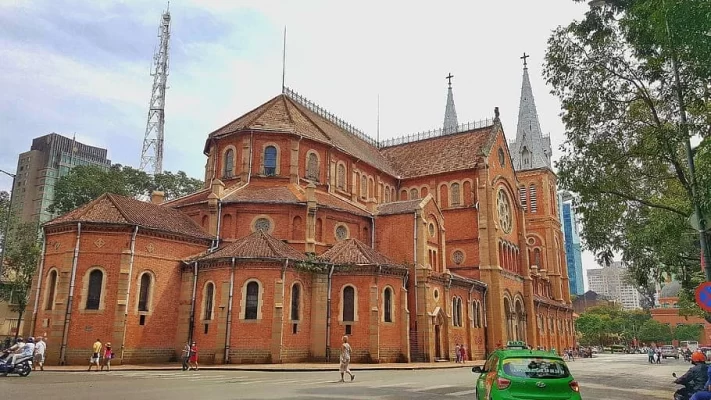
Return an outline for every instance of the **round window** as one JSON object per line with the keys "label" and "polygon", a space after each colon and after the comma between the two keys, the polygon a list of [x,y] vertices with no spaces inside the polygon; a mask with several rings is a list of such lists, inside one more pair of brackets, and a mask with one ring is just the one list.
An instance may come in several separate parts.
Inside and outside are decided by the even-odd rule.
{"label": "round window", "polygon": [[463,262],[464,258],[464,254],[462,251],[458,250],[457,250],[453,252],[453,256],[452,257],[455,264],[459,265]]}
{"label": "round window", "polygon": [[439,291],[436,289],[434,289],[433,294],[434,299],[437,300],[439,299]]}
{"label": "round window", "polygon": [[348,231],[347,227],[343,225],[339,225],[336,229],[336,237],[340,242],[340,240],[344,240],[348,238]]}
{"label": "round window", "polygon": [[430,223],[428,227],[430,237],[434,237],[436,232],[434,223]]}
{"label": "round window", "polygon": [[498,193],[497,200],[497,208],[500,226],[505,233],[510,233],[512,229],[512,215],[510,203],[508,198],[506,194],[503,189],[500,189]]}
{"label": "round window", "polygon": [[271,223],[269,219],[265,218],[259,218],[254,222],[254,227],[255,231],[258,231],[269,232],[271,228]]}

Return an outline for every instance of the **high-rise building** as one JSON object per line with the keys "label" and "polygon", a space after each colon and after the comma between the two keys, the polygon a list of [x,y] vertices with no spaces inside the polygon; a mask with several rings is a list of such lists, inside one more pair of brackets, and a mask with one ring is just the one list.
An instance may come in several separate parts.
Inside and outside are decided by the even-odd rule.
{"label": "high-rise building", "polygon": [[47,207],[52,204],[54,197],[54,186],[60,177],[67,175],[73,166],[82,165],[96,165],[107,168],[112,164],[107,158],[107,149],[85,145],[73,139],[54,133],[33,139],[30,150],[19,155],[16,171],[15,185],[12,192],[11,207],[14,215],[24,222],[35,222],[43,223],[57,216],[47,211]]}
{"label": "high-rise building", "polygon": [[615,261],[608,266],[601,268],[587,270],[589,290],[610,297],[616,302],[622,305],[623,309],[629,310],[641,308],[640,301],[640,293],[635,287],[626,282],[627,267],[620,261]]}
{"label": "high-rise building", "polygon": [[560,191],[559,198],[560,218],[564,235],[564,241],[570,290],[570,293],[578,296],[584,294],[584,283],[581,246],[578,228],[578,222],[573,203],[573,198],[572,194],[566,191]]}

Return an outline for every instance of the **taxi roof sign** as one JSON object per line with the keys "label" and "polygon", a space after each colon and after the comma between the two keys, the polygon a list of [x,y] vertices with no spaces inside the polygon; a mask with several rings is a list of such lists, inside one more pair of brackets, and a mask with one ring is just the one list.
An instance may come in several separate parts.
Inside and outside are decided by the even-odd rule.
{"label": "taxi roof sign", "polygon": [[517,348],[526,349],[527,347],[526,343],[523,341],[508,341],[507,344],[506,348]]}

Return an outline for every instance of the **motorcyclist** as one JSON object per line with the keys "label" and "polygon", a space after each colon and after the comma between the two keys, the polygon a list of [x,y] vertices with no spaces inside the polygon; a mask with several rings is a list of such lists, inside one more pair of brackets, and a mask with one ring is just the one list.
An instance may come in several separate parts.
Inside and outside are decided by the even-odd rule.
{"label": "motorcyclist", "polygon": [[5,361],[7,361],[10,357],[23,348],[25,344],[23,338],[18,338],[14,345],[4,350],[4,353],[2,357],[0,357],[0,360]]}
{"label": "motorcyclist", "polygon": [[11,365],[15,365],[18,359],[20,359],[33,356],[35,348],[34,337],[29,337],[26,342],[24,346],[19,351],[12,355],[11,361]]}
{"label": "motorcyclist", "polygon": [[684,375],[676,379],[674,383],[683,385],[686,387],[681,389],[676,392],[688,398],[695,393],[704,390],[708,375],[708,367],[706,364],[706,356],[701,352],[696,351],[691,355],[691,362],[693,365]]}

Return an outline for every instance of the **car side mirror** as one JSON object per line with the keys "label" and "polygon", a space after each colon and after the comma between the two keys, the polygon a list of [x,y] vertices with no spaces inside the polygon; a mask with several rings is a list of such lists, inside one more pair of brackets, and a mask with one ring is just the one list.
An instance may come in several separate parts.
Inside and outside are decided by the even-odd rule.
{"label": "car side mirror", "polygon": [[472,369],[472,373],[482,373],[484,372],[482,368],[483,367],[478,366],[474,366]]}

